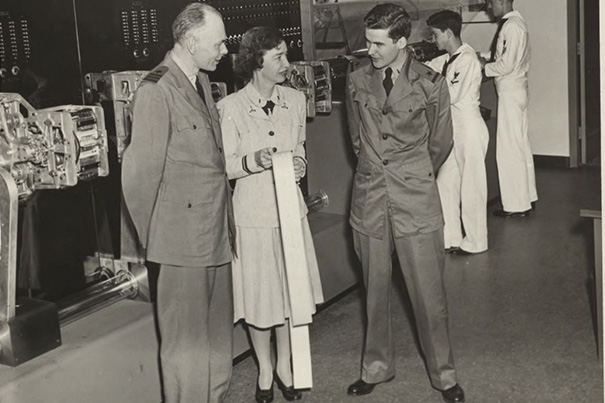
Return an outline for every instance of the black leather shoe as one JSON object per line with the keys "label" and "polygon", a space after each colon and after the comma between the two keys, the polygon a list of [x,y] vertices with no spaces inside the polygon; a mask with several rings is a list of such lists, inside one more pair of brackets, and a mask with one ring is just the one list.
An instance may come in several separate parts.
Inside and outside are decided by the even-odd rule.
{"label": "black leather shoe", "polygon": [[270,388],[266,390],[260,389],[260,387],[257,382],[256,389],[255,399],[257,403],[270,403],[272,402],[274,398],[273,387],[273,383],[272,383]]}
{"label": "black leather shoe", "polygon": [[461,256],[466,256],[473,255],[473,253],[471,252],[466,251],[460,248],[457,248],[451,252],[452,255]]}
{"label": "black leather shoe", "polygon": [[374,383],[368,383],[360,379],[349,386],[347,391],[348,395],[357,396],[365,395],[370,393],[374,390],[375,386],[381,383],[385,383],[389,382],[394,379],[394,376],[382,382]]}
{"label": "black leather shoe", "polygon": [[520,218],[529,216],[531,212],[531,210],[532,209],[520,212],[510,212],[503,210],[497,210],[493,212],[493,215],[497,217],[508,218]]}
{"label": "black leather shoe", "polygon": [[302,391],[295,389],[293,385],[289,386],[285,386],[285,385],[281,380],[276,371],[274,374],[274,378],[277,384],[277,385],[283,396],[287,401],[291,401],[300,400],[302,397]]}
{"label": "black leather shoe", "polygon": [[465,402],[465,397],[464,392],[460,385],[457,384],[452,387],[444,391],[442,391],[442,395],[443,399],[446,403],[460,403]]}

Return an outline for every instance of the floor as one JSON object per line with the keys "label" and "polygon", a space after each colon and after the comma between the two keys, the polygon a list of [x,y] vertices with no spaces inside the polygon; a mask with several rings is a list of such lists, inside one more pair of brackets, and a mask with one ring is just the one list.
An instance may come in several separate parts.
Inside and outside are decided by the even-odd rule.
{"label": "floor", "polygon": [[[540,199],[532,216],[524,219],[504,219],[493,217],[490,212],[498,206],[490,206],[488,223],[490,248],[488,252],[468,257],[447,256],[446,278],[450,316],[450,327],[459,383],[464,387],[468,402],[483,403],[514,402],[518,403],[603,402],[603,365],[597,354],[592,304],[594,293],[592,222],[578,216],[586,200],[584,188],[600,184],[599,171],[595,169],[538,169],[537,182]],[[363,338],[363,305],[360,289],[355,289],[321,311],[311,326],[311,341],[314,381],[312,390],[303,394],[303,402],[406,403],[442,402],[440,394],[430,386],[409,319],[409,306],[400,276],[396,276],[392,321],[393,332],[397,335],[397,375],[392,382],[377,386],[373,393],[364,397],[351,397],[346,394],[347,385],[359,378],[360,355]],[[251,355],[234,367],[232,384],[225,403],[253,402],[257,370]],[[275,402],[286,401],[277,392]]]}

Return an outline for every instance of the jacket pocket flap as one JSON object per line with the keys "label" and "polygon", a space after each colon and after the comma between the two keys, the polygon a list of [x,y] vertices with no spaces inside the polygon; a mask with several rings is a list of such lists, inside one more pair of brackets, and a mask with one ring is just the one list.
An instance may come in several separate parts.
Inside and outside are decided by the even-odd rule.
{"label": "jacket pocket flap", "polygon": [[163,186],[161,200],[164,202],[177,205],[186,208],[191,208],[209,202],[207,195],[205,195],[201,192],[192,191],[191,189],[185,189],[178,187],[165,184]]}
{"label": "jacket pocket flap", "polygon": [[359,102],[362,107],[366,107],[374,109],[382,109],[382,105],[381,105],[377,98],[372,95],[362,91],[357,91],[354,96],[354,101]]}
{"label": "jacket pocket flap", "polygon": [[196,130],[204,128],[204,129],[211,130],[211,126],[206,122],[202,119],[197,119],[189,117],[178,116],[176,119],[176,127],[178,132],[186,130]]}

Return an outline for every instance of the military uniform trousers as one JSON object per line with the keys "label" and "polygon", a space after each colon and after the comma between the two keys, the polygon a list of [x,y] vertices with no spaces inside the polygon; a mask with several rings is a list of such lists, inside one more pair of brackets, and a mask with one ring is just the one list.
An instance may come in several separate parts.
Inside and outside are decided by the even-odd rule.
{"label": "military uniform trousers", "polygon": [[389,214],[385,214],[385,231],[383,239],[373,238],[354,230],[354,243],[356,252],[362,264],[366,295],[367,327],[363,354],[361,379],[369,383],[377,383],[387,380],[395,375],[394,355],[395,351],[391,327],[392,259],[393,250],[396,250],[409,295],[413,306],[419,337],[431,383],[438,391],[447,389],[457,384],[448,326],[448,313],[445,289],[443,283],[443,273],[445,263],[443,229],[428,233],[412,234],[397,238],[393,236]]}
{"label": "military uniform trousers", "polygon": [[158,286],[157,306],[159,327],[161,339],[160,358],[163,375],[164,403],[215,403],[223,401],[231,379],[232,363],[232,346],[233,316],[231,263],[215,267],[181,267],[161,264]]}
{"label": "military uniform trousers", "polygon": [[521,212],[531,209],[531,202],[538,200],[536,187],[534,163],[528,133],[528,113],[529,95],[526,87],[498,89],[497,141],[497,150],[496,155],[501,198],[503,209],[508,212]]}
{"label": "military uniform trousers", "polygon": [[[445,223],[444,232],[445,248],[459,247],[468,252],[475,253],[483,252],[488,249],[487,212],[487,181],[485,160],[489,139],[488,129],[477,110],[477,114],[460,114],[453,117],[454,135],[454,144],[453,149],[445,163],[441,167],[437,177],[437,181]],[[462,225],[464,226],[464,236],[463,238]]]}

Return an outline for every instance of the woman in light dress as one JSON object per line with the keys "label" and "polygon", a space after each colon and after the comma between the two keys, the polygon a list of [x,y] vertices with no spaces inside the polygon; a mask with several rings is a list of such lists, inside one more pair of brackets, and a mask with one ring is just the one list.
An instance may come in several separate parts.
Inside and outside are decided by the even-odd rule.
{"label": "woman in light dress", "polygon": [[[267,403],[273,401],[273,382],[275,381],[286,400],[299,400],[302,392],[293,388],[289,325],[290,309],[272,168],[271,155],[276,152],[292,151],[296,181],[306,174],[305,143],[306,104],[305,95],[297,90],[277,85],[285,80],[289,67],[286,44],[282,35],[275,27],[255,27],[244,33],[235,64],[235,70],[248,84],[242,89],[218,102],[229,179],[237,179],[233,198],[235,221],[237,229],[237,256],[233,262],[234,321],[245,320],[259,365],[259,373],[255,396],[257,403]],[[305,299],[315,313],[315,305],[324,302],[313,243],[306,215],[307,211],[300,189],[297,188],[306,254],[309,268],[308,277],[312,292]],[[276,336],[277,357],[275,370],[272,365],[270,339],[273,328]]]}

